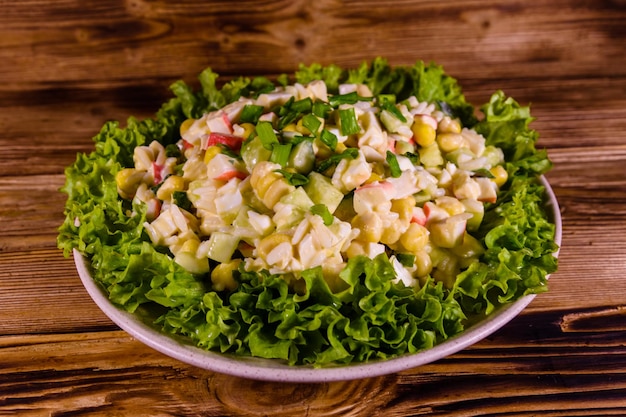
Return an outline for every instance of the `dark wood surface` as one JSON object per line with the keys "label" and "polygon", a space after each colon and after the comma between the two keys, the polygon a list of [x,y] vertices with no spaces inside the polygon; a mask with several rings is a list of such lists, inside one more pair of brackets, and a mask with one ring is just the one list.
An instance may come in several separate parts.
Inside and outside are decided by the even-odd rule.
{"label": "dark wood surface", "polygon": [[[353,1],[225,1],[77,0],[0,2],[0,415],[48,416],[158,416],[447,415],[586,416],[626,415],[626,24],[626,1],[586,1]],[[93,303],[81,284],[71,259],[65,259],[56,247],[56,230],[62,221],[65,196],[58,191],[64,181],[63,168],[74,161],[76,153],[92,150],[92,138],[106,120],[151,116],[170,95],[167,86],[178,78],[196,84],[196,75],[208,65],[226,78],[235,75],[275,75],[296,70],[299,63],[336,63],[348,68],[382,55],[394,64],[411,64],[417,60],[436,61],[460,82],[470,102],[481,104],[498,88],[531,107],[541,146],[547,148],[555,168],[547,175],[560,202],[564,227],[559,271],[550,278],[550,291],[537,297],[521,315],[490,337],[461,352],[432,364],[379,378],[320,384],[281,384],[239,379],[191,367],[151,350],[118,329]]]}

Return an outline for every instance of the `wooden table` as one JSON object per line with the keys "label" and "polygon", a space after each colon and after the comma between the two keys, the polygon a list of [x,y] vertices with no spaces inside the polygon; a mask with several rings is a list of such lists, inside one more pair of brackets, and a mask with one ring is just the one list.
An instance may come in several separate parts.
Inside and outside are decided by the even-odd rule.
{"label": "wooden table", "polygon": [[[210,2],[150,0],[50,1],[0,2],[0,415],[102,416],[343,415],[365,416],[446,415],[626,415],[626,24],[626,3],[622,0],[594,2],[577,0],[424,2],[418,1],[220,1]],[[431,364],[396,374],[364,380],[316,384],[282,384],[241,379],[197,369],[157,353],[128,336],[103,315],[84,290],[73,265],[56,247],[56,230],[62,221],[65,196],[58,191],[64,181],[63,168],[74,161],[76,153],[92,151],[92,138],[106,120],[151,116],[170,95],[167,86],[178,78],[194,84],[196,75],[207,66],[226,77],[234,75],[274,75],[295,70],[300,62],[338,63],[349,68],[381,54],[394,64],[411,64],[419,59],[436,61],[461,82],[470,101],[480,105],[498,88],[531,107],[540,136],[539,146],[547,148],[555,167],[547,176],[561,204],[564,228],[559,271],[550,278],[550,291],[537,297],[523,313],[491,337],[459,353]]]}

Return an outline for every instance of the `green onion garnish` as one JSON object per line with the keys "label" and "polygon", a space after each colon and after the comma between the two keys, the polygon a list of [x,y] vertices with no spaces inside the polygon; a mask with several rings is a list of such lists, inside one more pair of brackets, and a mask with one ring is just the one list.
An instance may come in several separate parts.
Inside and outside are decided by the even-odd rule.
{"label": "green onion garnish", "polygon": [[414,153],[410,152],[407,152],[402,155],[406,157],[414,164],[412,165],[419,165],[419,154]]}
{"label": "green onion garnish", "polygon": [[338,141],[336,135],[329,131],[325,129],[323,129],[320,135],[320,140],[327,146],[332,150],[334,151],[337,145]]}
{"label": "green onion garnish", "polygon": [[312,99],[308,97],[297,101],[294,101],[291,105],[289,109],[290,111],[302,114],[303,113],[310,113],[313,105]]}
{"label": "green onion garnish", "polygon": [[269,150],[272,150],[273,146],[279,142],[276,135],[274,131],[271,123],[266,121],[262,121],[256,125],[256,129],[259,139],[262,143],[263,147]]}
{"label": "green onion garnish", "polygon": [[312,109],[312,113],[316,116],[325,119],[327,118],[329,113],[332,111],[332,107],[327,103],[323,102],[315,102],[313,105]]}
{"label": "green onion garnish", "polygon": [[270,161],[278,164],[284,167],[287,164],[291,150],[293,144],[289,143],[281,144],[276,142],[273,146],[271,155],[270,156]]}
{"label": "green onion garnish", "polygon": [[492,172],[487,169],[483,168],[478,169],[473,171],[474,175],[474,176],[478,177],[495,178],[495,177]]}
{"label": "green onion garnish", "polygon": [[186,191],[182,191],[178,190],[172,193],[173,200],[176,205],[182,209],[189,211],[191,210],[193,206],[190,200],[189,199]]}
{"label": "green onion garnish", "polygon": [[360,132],[360,127],[356,118],[355,109],[353,107],[345,109],[340,109],[339,111],[341,134],[346,135],[355,134]]}
{"label": "green onion garnish", "polygon": [[369,97],[363,97],[358,95],[357,92],[346,93],[346,94],[330,96],[329,100],[329,104],[334,108],[336,108],[343,104],[354,104],[360,101],[370,101],[373,99]]}
{"label": "green onion garnish", "polygon": [[287,182],[292,185],[297,186],[305,185],[309,182],[309,178],[303,174],[290,172],[282,169],[274,170],[284,176]]}
{"label": "green onion garnish", "polygon": [[319,172],[323,172],[332,166],[337,165],[341,159],[345,159],[346,158],[351,159],[355,159],[358,155],[358,149],[354,148],[348,148],[340,154],[333,154],[328,158],[322,161],[315,171]]}
{"label": "green onion garnish", "polygon": [[302,118],[302,122],[303,126],[309,130],[313,135],[317,135],[317,133],[322,124],[322,123],[315,115],[311,114],[307,114]]}
{"label": "green onion garnish", "polygon": [[406,123],[407,121],[406,117],[402,114],[400,110],[394,104],[386,100],[381,103],[381,107],[382,109],[387,111],[392,114],[392,115],[403,123]]}
{"label": "green onion garnish", "polygon": [[332,224],[333,222],[333,216],[326,205],[319,203],[321,204],[316,204],[311,207],[310,210],[312,214],[318,215],[322,218],[325,225],[328,226]]}
{"label": "green onion garnish", "polygon": [[396,256],[397,259],[400,263],[401,264],[406,267],[412,267],[415,263],[415,256],[414,254],[406,253],[397,253]]}
{"label": "green onion garnish", "polygon": [[240,116],[240,123],[251,123],[255,124],[258,123],[260,117],[264,111],[264,106],[248,104],[243,107],[242,112]]}
{"label": "green onion garnish", "polygon": [[402,174],[402,171],[400,167],[395,154],[390,151],[387,151],[386,156],[386,160],[389,166],[391,175],[392,177],[397,178]]}

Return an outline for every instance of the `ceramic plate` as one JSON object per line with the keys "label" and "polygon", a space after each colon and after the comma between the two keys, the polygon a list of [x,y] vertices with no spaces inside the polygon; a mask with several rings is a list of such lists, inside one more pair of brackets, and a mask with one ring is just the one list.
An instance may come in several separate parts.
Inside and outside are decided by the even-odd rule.
{"label": "ceramic plate", "polygon": [[[286,365],[279,361],[229,355],[206,351],[191,345],[183,339],[177,339],[152,327],[149,321],[136,314],[132,314],[118,308],[109,301],[106,292],[91,278],[88,261],[75,250],[74,258],[77,269],[84,286],[96,304],[117,325],[139,341],[166,355],[191,365],[208,370],[240,377],[270,381],[295,382],[318,382],[348,380],[385,375],[424,365],[460,351],[495,332],[519,314],[533,299],[534,295],[527,296],[509,305],[500,308],[486,318],[470,327],[462,333],[428,350],[387,360],[319,368]],[[562,234],[560,210],[554,193],[545,177],[540,177],[541,181],[546,188],[548,199],[548,208],[556,227],[555,241],[560,247]]]}

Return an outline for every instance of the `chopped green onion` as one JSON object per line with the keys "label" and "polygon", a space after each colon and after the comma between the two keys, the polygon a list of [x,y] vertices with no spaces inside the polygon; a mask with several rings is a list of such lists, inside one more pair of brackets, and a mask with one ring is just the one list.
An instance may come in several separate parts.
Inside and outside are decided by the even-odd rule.
{"label": "chopped green onion", "polygon": [[395,105],[395,104],[388,101],[383,101],[381,104],[381,109],[385,110],[392,114],[392,115],[403,123],[407,123],[407,119]]}
{"label": "chopped green onion", "polygon": [[295,186],[305,185],[309,182],[309,178],[303,174],[290,172],[282,169],[274,170],[283,175],[288,183]]}
{"label": "chopped green onion", "polygon": [[332,166],[337,165],[341,159],[345,159],[346,158],[351,159],[355,159],[358,155],[358,149],[354,148],[348,148],[340,154],[333,154],[328,158],[322,161],[315,171],[319,172],[323,172]]}
{"label": "chopped green onion", "polygon": [[274,144],[280,143],[279,142],[276,135],[270,122],[263,121],[256,124],[256,130],[259,138],[264,148],[269,149],[267,150],[272,150]]}
{"label": "chopped green onion", "polygon": [[412,165],[419,165],[419,154],[418,154],[411,152],[407,152],[402,155],[406,157],[414,164]]}
{"label": "chopped green onion", "polygon": [[325,225],[328,226],[332,224],[334,219],[328,208],[325,204],[316,204],[311,207],[310,210],[312,214],[318,215],[322,218]]}
{"label": "chopped green onion", "polygon": [[264,106],[248,104],[243,107],[242,112],[240,116],[240,123],[251,123],[255,124],[258,123],[260,117],[264,111]]}
{"label": "chopped green onion", "polygon": [[402,172],[401,168],[400,167],[395,154],[390,151],[387,151],[386,156],[386,160],[389,166],[391,175],[392,177],[397,178],[401,176]]}
{"label": "chopped green onion", "polygon": [[355,134],[360,132],[360,127],[356,118],[355,109],[353,107],[345,109],[340,109],[339,111],[341,134],[346,135]]}
{"label": "chopped green onion", "polygon": [[221,153],[226,155],[236,160],[241,160],[241,154],[235,151],[234,151],[227,146],[223,144],[219,144],[220,150]]}
{"label": "chopped green onion", "polygon": [[343,104],[354,104],[360,101],[370,101],[373,99],[369,97],[363,97],[358,95],[357,92],[345,93],[347,94],[337,95],[331,96],[329,99],[329,103],[331,107],[336,108]]}
{"label": "chopped green onion", "polygon": [[474,176],[478,177],[495,178],[495,177],[492,172],[484,168],[481,168],[473,171],[474,175]]}
{"label": "chopped green onion", "polygon": [[397,259],[400,263],[401,264],[406,267],[410,267],[414,266],[415,262],[415,256],[414,254],[406,253],[397,253],[396,256]]}
{"label": "chopped green onion", "polygon": [[186,163],[182,163],[175,165],[173,169],[173,174],[175,175],[182,176],[184,172],[183,168],[185,164]]}
{"label": "chopped green onion", "polygon": [[381,105],[385,103],[385,102],[395,104],[396,102],[396,96],[393,94],[380,94],[379,96],[378,94],[377,100],[380,106]]}
{"label": "chopped green onion", "polygon": [[277,124],[278,129],[281,130],[285,128],[288,125],[294,122],[295,122],[299,115],[297,112],[289,112],[280,118]]}
{"label": "chopped green onion", "polygon": [[336,135],[329,131],[325,129],[323,129],[320,135],[320,140],[327,146],[332,150],[334,151],[337,145],[338,141]]}
{"label": "chopped green onion", "polygon": [[282,106],[280,106],[276,112],[279,116],[283,116],[291,112],[291,107],[295,101],[295,99],[292,95]]}
{"label": "chopped green onion", "polygon": [[278,111],[278,113],[281,118],[278,123],[277,127],[281,129],[293,122],[302,114],[306,114],[310,113],[313,105],[311,98],[307,98],[296,101],[295,102],[292,96]]}
{"label": "chopped green onion", "polygon": [[332,111],[332,107],[327,103],[323,102],[315,102],[313,105],[312,109],[312,113],[316,116],[325,119],[327,118],[329,113]]}
{"label": "chopped green onion", "polygon": [[173,200],[176,205],[182,209],[189,211],[194,207],[189,199],[186,191],[182,191],[178,190],[172,193]]}
{"label": "chopped green onion", "polygon": [[311,114],[307,114],[302,118],[302,122],[303,126],[309,130],[313,135],[316,135],[318,131],[322,124],[322,122],[315,115]]}
{"label": "chopped green onion", "polygon": [[342,104],[355,104],[358,100],[358,94],[355,92],[345,94],[341,95],[334,95],[329,98],[329,105],[335,108]]}
{"label": "chopped green onion", "polygon": [[313,105],[312,99],[308,97],[297,101],[294,101],[291,105],[289,109],[291,111],[302,114],[303,113],[310,113]]}
{"label": "chopped green onion", "polygon": [[292,145],[291,143],[279,144],[281,143],[277,143],[273,145],[272,152],[270,156],[270,161],[278,164],[284,167],[287,164],[289,157],[291,151]]}

